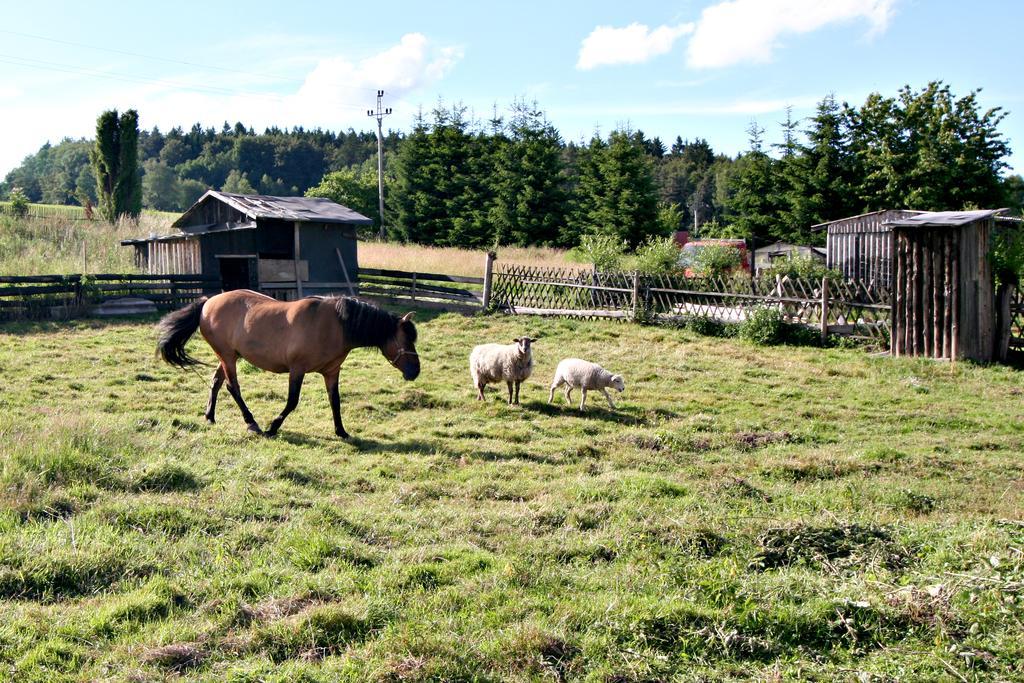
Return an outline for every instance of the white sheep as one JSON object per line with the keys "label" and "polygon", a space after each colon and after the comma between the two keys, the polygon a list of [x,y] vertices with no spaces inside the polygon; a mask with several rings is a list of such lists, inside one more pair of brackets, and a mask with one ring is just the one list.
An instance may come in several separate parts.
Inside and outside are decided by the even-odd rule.
{"label": "white sheep", "polygon": [[616,407],[607,391],[608,386],[614,388],[621,392],[625,389],[623,377],[609,372],[597,364],[585,360],[574,358],[569,358],[561,361],[558,365],[550,388],[549,403],[553,400],[555,389],[564,384],[566,385],[565,396],[567,402],[571,403],[571,391],[575,388],[581,389],[582,395],[579,410],[584,410],[588,390],[598,389],[603,392],[612,410]]}
{"label": "white sheep", "polygon": [[519,385],[531,375],[533,368],[531,345],[536,339],[522,336],[507,345],[493,343],[480,345],[473,348],[469,358],[470,372],[474,385],[478,391],[478,400],[484,400],[484,387],[488,384],[506,381],[508,388],[510,405],[519,403]]}

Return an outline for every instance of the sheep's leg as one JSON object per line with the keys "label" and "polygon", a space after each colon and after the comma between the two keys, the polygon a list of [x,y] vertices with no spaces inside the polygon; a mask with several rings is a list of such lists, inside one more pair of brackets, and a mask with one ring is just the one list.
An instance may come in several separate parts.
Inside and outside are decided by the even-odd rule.
{"label": "sheep's leg", "polygon": [[581,412],[584,410],[587,393],[587,390],[584,386],[581,390],[582,395],[581,402],[579,408]]}
{"label": "sheep's leg", "polygon": [[555,390],[562,384],[563,380],[557,377],[556,378],[551,385],[550,388],[548,403],[552,403]]}
{"label": "sheep's leg", "polygon": [[606,398],[611,408],[615,409],[616,407],[613,401],[606,388],[602,388],[601,390]]}
{"label": "sheep's leg", "polygon": [[477,384],[478,394],[477,400],[480,401],[486,400],[484,398],[484,390],[485,384],[481,383]]}
{"label": "sheep's leg", "polygon": [[572,400],[571,396],[572,386],[567,384],[565,392],[565,396],[567,404],[572,405]]}
{"label": "sheep's leg", "polygon": [[519,393],[520,389],[521,381],[516,381],[515,384],[515,404],[519,404],[520,403],[519,398]]}
{"label": "sheep's leg", "polygon": [[508,404],[511,405],[513,404],[513,381],[507,381],[508,397]]}

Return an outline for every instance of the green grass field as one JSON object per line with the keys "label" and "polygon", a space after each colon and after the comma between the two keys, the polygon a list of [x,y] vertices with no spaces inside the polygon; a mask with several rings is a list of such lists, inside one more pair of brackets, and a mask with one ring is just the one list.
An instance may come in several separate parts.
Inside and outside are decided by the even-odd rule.
{"label": "green grass field", "polygon": [[[308,377],[301,403],[275,441],[248,435],[231,399],[222,392],[217,426],[203,423],[208,377],[157,364],[151,321],[0,326],[0,492],[0,678],[13,681],[202,680],[260,681],[465,680],[1007,680],[1024,678],[1024,375],[1010,368],[895,360],[854,350],[754,346],[680,331],[629,325],[443,315],[419,322],[423,375],[409,384],[374,350],[355,351],[342,370],[343,414],[352,442],[334,439],[323,383]],[[524,335],[537,336],[535,377],[524,387],[522,407],[507,407],[494,390],[485,404],[474,402],[465,360],[472,344]],[[586,415],[547,401],[547,383],[560,357],[588,357],[627,377],[617,412],[596,395]],[[245,367],[242,390],[262,425],[284,404],[287,379]],[[201,340],[190,347],[207,360],[213,355]]]}

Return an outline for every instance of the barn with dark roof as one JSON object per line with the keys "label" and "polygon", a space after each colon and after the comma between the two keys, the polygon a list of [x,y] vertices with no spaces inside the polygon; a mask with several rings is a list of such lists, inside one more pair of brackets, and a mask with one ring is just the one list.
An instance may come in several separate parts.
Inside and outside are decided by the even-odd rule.
{"label": "barn with dark roof", "polygon": [[121,241],[136,250],[136,263],[150,274],[202,274],[216,281],[223,290],[247,288],[257,290],[284,299],[331,292],[354,292],[358,272],[357,227],[372,225],[372,220],[348,208],[323,198],[231,194],[210,190],[171,225],[179,231],[173,234]]}

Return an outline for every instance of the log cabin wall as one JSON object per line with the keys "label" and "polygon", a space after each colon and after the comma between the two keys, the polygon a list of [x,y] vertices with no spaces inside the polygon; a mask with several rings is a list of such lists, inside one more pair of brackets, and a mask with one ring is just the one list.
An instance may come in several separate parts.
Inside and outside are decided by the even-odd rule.
{"label": "log cabin wall", "polygon": [[994,308],[991,267],[987,259],[992,220],[986,219],[960,226],[942,227],[896,227],[893,231],[893,267],[894,301],[892,312],[890,348],[893,356],[919,356],[935,358],[987,361],[992,359],[994,339]]}

